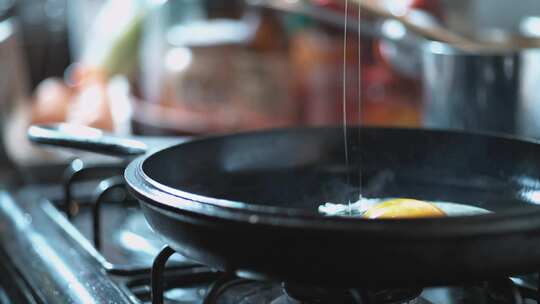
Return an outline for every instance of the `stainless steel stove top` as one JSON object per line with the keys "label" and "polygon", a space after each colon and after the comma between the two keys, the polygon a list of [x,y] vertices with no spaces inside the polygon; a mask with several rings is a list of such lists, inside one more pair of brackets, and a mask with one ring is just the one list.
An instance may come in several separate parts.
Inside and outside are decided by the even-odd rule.
{"label": "stainless steel stove top", "polygon": [[[147,225],[136,203],[124,190],[121,178],[110,174],[120,171],[96,169],[79,165],[77,170],[66,171],[64,180],[69,186],[69,205],[65,200],[67,186],[60,182],[49,185],[32,185],[0,192],[0,272],[8,274],[0,279],[0,303],[12,303],[28,302],[45,303],[147,303],[151,301],[151,265],[165,243]],[[259,282],[246,280],[215,271],[177,254],[173,254],[164,272],[164,303],[205,304],[232,304],[371,303],[461,304],[466,303],[535,303],[537,276],[519,278],[498,278],[493,281],[454,287],[366,290],[357,289],[332,291],[319,288],[305,288],[279,282]]]}

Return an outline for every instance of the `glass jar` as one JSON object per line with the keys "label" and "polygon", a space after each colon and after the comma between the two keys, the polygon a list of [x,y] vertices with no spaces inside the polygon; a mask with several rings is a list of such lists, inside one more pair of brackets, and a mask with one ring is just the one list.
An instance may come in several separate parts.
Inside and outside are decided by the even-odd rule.
{"label": "glass jar", "polygon": [[292,125],[298,122],[297,105],[292,101],[290,88],[292,81],[287,50],[283,41],[284,35],[271,12],[249,11],[233,4],[229,7],[212,5],[218,2],[184,1],[169,1],[154,9],[147,18],[141,46],[140,78],[137,93],[139,100],[136,106],[134,120],[143,132],[152,129],[160,129],[182,134],[218,133]]}

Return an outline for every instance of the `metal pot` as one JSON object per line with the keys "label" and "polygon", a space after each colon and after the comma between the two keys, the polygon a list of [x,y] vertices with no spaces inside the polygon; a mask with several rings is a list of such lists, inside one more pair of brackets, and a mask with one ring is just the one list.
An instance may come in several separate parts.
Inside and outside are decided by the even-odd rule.
{"label": "metal pot", "polygon": [[[421,78],[423,85],[423,126],[430,128],[455,129],[506,133],[530,137],[540,137],[540,93],[538,88],[540,84],[540,22],[537,17],[521,18],[520,34],[500,28],[471,28],[469,34],[475,36],[477,45],[475,51],[467,50],[445,43],[430,40],[413,34],[396,20],[385,20],[376,27],[375,36],[382,40],[382,54],[395,70],[406,76]],[[413,16],[416,22],[429,27],[437,22],[421,15]]]}
{"label": "metal pot", "polygon": [[531,41],[525,44],[509,39],[509,48],[474,52],[465,52],[440,42],[426,42],[423,46],[421,54],[424,104],[424,126],[433,128],[456,129],[507,133],[530,137],[540,137],[540,49]]}

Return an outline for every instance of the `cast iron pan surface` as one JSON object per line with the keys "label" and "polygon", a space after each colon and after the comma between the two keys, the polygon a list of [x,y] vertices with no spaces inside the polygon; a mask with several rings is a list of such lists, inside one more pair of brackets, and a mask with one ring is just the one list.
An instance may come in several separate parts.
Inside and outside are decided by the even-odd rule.
{"label": "cast iron pan surface", "polygon": [[[344,158],[343,133],[341,129],[318,129],[314,128],[245,134],[198,140],[172,147],[132,162],[125,175],[130,187],[140,200],[150,225],[178,251],[196,260],[223,270],[234,271],[245,277],[271,279],[314,285],[347,287],[376,285],[393,286],[446,283],[457,281],[489,278],[538,269],[540,265],[540,214],[535,205],[539,200],[540,146],[534,143],[505,138],[438,131],[383,129],[362,129],[360,137],[356,136],[359,129],[349,130],[351,146],[357,146],[347,167]],[[346,202],[357,195],[360,167],[364,194],[373,197],[407,197],[463,203],[485,208],[496,213],[489,215],[436,219],[390,220],[366,220],[354,218],[326,217],[317,213],[317,206],[324,202]],[[354,141],[361,140],[360,148]]]}
{"label": "cast iron pan surface", "polygon": [[[351,128],[348,133],[351,148],[349,164],[345,164],[342,128],[306,128],[257,132],[192,140],[132,160],[125,173],[126,182],[140,202],[148,222],[175,250],[199,262],[249,278],[277,280],[306,285],[345,287],[434,285],[495,278],[534,271],[540,268],[540,200],[540,145],[534,142],[494,136],[454,132],[405,129]],[[356,200],[360,182],[364,196],[372,197],[403,197],[468,204],[490,210],[493,214],[429,219],[395,219],[375,220],[321,215],[316,209],[324,202],[344,203]]]}

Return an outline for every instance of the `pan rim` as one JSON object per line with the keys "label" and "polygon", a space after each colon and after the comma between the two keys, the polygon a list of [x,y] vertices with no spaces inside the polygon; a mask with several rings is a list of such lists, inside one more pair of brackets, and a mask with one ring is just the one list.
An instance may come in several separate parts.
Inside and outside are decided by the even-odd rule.
{"label": "pan rim", "polygon": [[[162,151],[176,147],[176,145],[140,157],[131,162],[125,172],[125,178],[130,189],[143,203],[147,203],[165,210],[182,213],[201,218],[244,223],[255,225],[286,226],[293,228],[332,230],[375,233],[379,236],[408,237],[414,238],[435,237],[471,237],[489,234],[495,234],[519,232],[533,232],[540,233],[540,210],[532,210],[528,208],[515,209],[497,213],[478,215],[437,218],[361,220],[357,218],[333,216],[326,216],[319,213],[302,210],[263,206],[224,199],[218,199],[187,192],[164,185],[148,176],[143,169],[144,162],[152,156]],[[477,132],[465,132],[445,130],[430,130],[431,132],[452,133],[471,135],[494,136],[494,134]],[[514,136],[502,135],[496,135],[495,138],[516,140],[528,143],[538,144],[538,141],[521,139]],[[210,140],[223,135],[196,139],[179,145]],[[382,129],[395,130],[399,128],[363,128],[366,129]],[[244,132],[240,134],[254,134],[262,131]]]}

